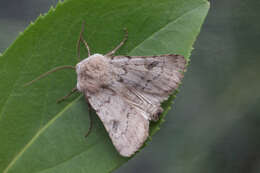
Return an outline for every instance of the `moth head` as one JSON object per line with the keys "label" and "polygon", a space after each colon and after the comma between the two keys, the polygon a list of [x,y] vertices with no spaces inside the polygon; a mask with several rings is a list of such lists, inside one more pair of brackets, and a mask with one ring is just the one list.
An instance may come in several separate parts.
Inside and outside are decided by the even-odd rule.
{"label": "moth head", "polygon": [[108,60],[108,58],[100,54],[95,54],[83,60],[76,65],[77,81],[77,89],[82,92],[89,92],[94,93],[99,91],[99,90],[107,85],[110,79],[109,78],[109,74],[110,68]]}

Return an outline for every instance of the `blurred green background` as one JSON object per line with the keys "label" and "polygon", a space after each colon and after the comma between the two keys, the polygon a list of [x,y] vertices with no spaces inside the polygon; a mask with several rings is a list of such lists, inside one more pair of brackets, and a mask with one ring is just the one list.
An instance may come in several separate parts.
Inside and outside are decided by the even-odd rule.
{"label": "blurred green background", "polygon": [[[259,46],[260,38],[260,1],[256,0],[245,1],[241,0],[212,0],[210,10],[194,48],[191,59],[191,63],[184,79],[183,84],[170,113],[166,116],[166,120],[161,129],[154,137],[150,144],[127,163],[118,169],[116,173],[148,172],[155,173],[249,173],[260,173],[260,74],[260,50]],[[4,51],[26,27],[32,21],[36,19],[39,14],[47,12],[50,6],[56,4],[58,0],[1,0],[0,5],[0,53]]]}

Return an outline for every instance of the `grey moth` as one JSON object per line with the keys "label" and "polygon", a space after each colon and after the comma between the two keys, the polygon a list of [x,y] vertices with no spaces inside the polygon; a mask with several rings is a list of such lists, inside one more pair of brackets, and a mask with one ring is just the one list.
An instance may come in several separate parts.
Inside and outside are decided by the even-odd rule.
{"label": "grey moth", "polygon": [[149,134],[149,125],[150,121],[157,121],[163,111],[161,104],[164,101],[177,89],[183,77],[186,67],[186,60],[182,55],[170,54],[151,56],[114,56],[115,52],[124,44],[127,39],[127,31],[124,39],[115,49],[105,55],[99,54],[95,54],[91,55],[89,47],[87,43],[82,37],[83,27],[78,41],[84,43],[88,51],[88,57],[79,62],[76,66],[64,66],[56,68],[44,74],[25,85],[28,85],[52,72],[65,68],[75,68],[77,75],[77,84],[71,93],[59,100],[63,100],[76,91],[82,92],[90,106],[94,109],[96,113],[102,122],[110,137],[114,146],[120,154],[125,157],[130,157],[144,144]]}

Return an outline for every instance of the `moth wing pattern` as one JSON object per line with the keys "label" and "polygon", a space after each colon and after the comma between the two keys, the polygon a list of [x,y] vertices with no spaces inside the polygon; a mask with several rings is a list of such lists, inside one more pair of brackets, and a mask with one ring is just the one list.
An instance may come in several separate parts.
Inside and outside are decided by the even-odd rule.
{"label": "moth wing pattern", "polygon": [[186,61],[184,57],[180,55],[170,54],[154,56],[116,56],[111,60],[111,64],[112,64],[115,70],[113,71],[115,72],[119,82],[120,82],[129,89],[134,96],[130,97],[126,97],[132,102],[136,102],[136,105],[145,111],[149,113],[148,119],[151,120],[156,121],[160,112],[162,111],[160,105],[163,101],[168,99],[169,95],[173,93],[178,87],[184,75],[186,68]]}
{"label": "moth wing pattern", "polygon": [[149,124],[150,120],[154,121],[158,120],[159,116],[162,111],[160,104],[169,97],[172,92],[177,89],[183,77],[183,73],[186,67],[186,61],[183,56],[170,54],[169,55],[151,56],[146,57],[140,56],[115,56],[108,60],[111,69],[109,75],[112,76],[111,81],[108,85],[102,88],[99,92],[93,93],[85,93],[88,100],[105,126],[114,145],[121,155],[128,157],[135,153],[143,144],[149,135]]}
{"label": "moth wing pattern", "polygon": [[113,91],[108,89],[103,89],[102,91],[94,94],[89,95],[87,99],[88,99],[93,109],[95,109],[97,114],[102,122],[111,139],[113,144],[118,151],[122,156],[128,157],[135,153],[143,144],[148,136],[149,128],[149,120],[145,119],[141,112],[132,105],[127,103],[121,96],[117,94]]}

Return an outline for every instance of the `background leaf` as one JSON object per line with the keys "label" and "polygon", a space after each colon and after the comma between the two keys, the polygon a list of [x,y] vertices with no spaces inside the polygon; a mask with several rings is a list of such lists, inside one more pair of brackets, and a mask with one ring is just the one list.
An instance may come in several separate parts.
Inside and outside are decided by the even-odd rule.
{"label": "background leaf", "polygon": [[[95,1],[81,0],[71,0],[59,3],[56,9],[51,8],[46,16],[40,16],[35,23],[30,26],[0,58],[0,76],[2,85],[0,85],[0,137],[1,141],[0,146],[0,172],[12,172],[110,172],[128,160],[119,156],[112,144],[100,121],[95,117],[94,130],[86,140],[84,136],[88,128],[87,106],[83,98],[74,97],[69,101],[62,104],[55,104],[56,99],[61,97],[74,87],[76,76],[70,71],[59,72],[44,79],[27,88],[22,88],[23,84],[55,66],[67,64],[76,64],[76,43],[83,19],[86,20],[86,30],[84,34],[91,47],[92,52],[106,53],[119,43],[123,36],[122,28],[127,27],[129,31],[129,40],[119,54],[138,55],[152,55],[168,53],[177,53],[189,57],[193,44],[210,5],[205,0],[189,0],[185,1],[177,0],[125,1],[119,0],[111,1],[99,0]],[[155,131],[159,123],[155,123],[151,128]],[[165,108],[168,109],[170,101],[165,103]]]}

